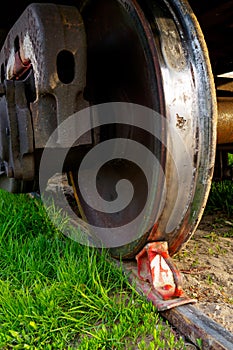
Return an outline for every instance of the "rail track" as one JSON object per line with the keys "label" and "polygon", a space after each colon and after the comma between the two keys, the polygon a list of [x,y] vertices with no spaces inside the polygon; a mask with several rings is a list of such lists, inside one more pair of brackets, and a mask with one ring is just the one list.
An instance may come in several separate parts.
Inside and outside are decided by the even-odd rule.
{"label": "rail track", "polygon": [[153,302],[156,307],[158,307],[160,314],[185,337],[195,345],[200,350],[200,346],[197,340],[201,340],[201,349],[206,350],[232,350],[233,346],[233,335],[220,324],[214,321],[198,309],[195,305],[195,301],[191,301],[185,305],[173,306],[169,309],[169,303],[167,306],[163,304],[162,300],[159,302],[163,305],[159,307],[158,296],[153,290],[153,288],[150,283],[140,280],[137,276],[137,266],[136,262],[123,262],[122,267],[131,282],[138,292],[149,300]]}

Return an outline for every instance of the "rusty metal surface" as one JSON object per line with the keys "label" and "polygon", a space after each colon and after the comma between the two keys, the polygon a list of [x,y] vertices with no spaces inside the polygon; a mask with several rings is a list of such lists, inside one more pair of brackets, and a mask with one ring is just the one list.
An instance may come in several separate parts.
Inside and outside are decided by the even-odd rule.
{"label": "rusty metal surface", "polygon": [[[192,159],[193,175],[185,174],[186,169],[181,150],[176,148],[175,138],[171,141],[174,152],[166,164],[166,178],[168,191],[166,204],[158,223],[158,228],[148,240],[168,240],[170,256],[176,253],[187,240],[191,237],[202,215],[209,191],[214,167],[216,140],[217,111],[214,81],[207,48],[203,35],[196,17],[186,1],[170,1],[167,11],[172,9],[174,13],[164,15],[160,17],[155,6],[151,10],[154,14],[154,20],[158,27],[160,39],[163,47],[162,54],[164,60],[161,64],[164,82],[164,89],[166,108],[166,115],[174,125],[178,134],[181,138]],[[176,179],[176,166],[181,170],[182,178]],[[182,193],[177,194],[177,184],[182,185]],[[176,48],[169,57],[169,49],[173,44]],[[180,27],[176,27],[171,21],[180,21]],[[167,36],[174,39],[168,41]],[[169,18],[165,24],[165,19]]]}
{"label": "rusty metal surface", "polygon": [[[87,33],[88,60],[87,69],[87,93],[90,103],[97,103],[122,100],[146,105],[162,112],[168,122],[172,127],[174,134],[168,136],[163,128],[165,144],[169,146],[169,152],[166,150],[156,153],[166,176],[166,194],[165,205],[158,221],[150,232],[146,232],[140,240],[136,239],[139,232],[135,232],[135,241],[125,246],[110,249],[112,256],[130,258],[136,255],[147,241],[168,241],[170,255],[175,254],[192,235],[200,220],[207,200],[214,168],[216,141],[217,114],[215,88],[206,44],[197,19],[186,1],[181,2],[174,0],[168,2],[164,1],[108,1],[100,0],[96,1],[80,1],[80,7]],[[108,51],[105,43],[111,42],[111,48],[115,52],[121,52],[119,47],[126,47],[135,50],[130,44],[132,38],[127,31],[129,24],[134,31],[144,38],[144,43],[149,51],[146,61],[141,60],[141,66],[144,70],[150,67],[154,68],[148,72],[154,74],[153,79],[157,80],[157,102],[154,107],[150,89],[144,87],[142,94],[133,94],[132,86],[128,84],[126,70],[121,80],[121,68],[125,60],[118,55],[118,61],[113,60],[113,55],[105,56]],[[79,199],[88,221],[99,226],[114,227],[124,223],[127,219],[127,214],[108,217],[105,213],[98,214],[88,207],[81,197]],[[128,178],[132,175],[124,173],[124,168],[114,164],[106,173],[99,185],[107,199],[114,195],[115,191],[113,178],[122,176]],[[104,138],[119,136],[131,138],[133,133],[121,127],[120,133],[113,134],[109,131],[104,130]],[[133,203],[135,213],[139,210],[143,197],[142,192]],[[126,58],[139,57],[137,53],[127,52]],[[165,184],[161,181],[154,185],[159,190],[163,189]],[[119,22],[124,29],[124,36],[117,30]],[[113,41],[108,33],[116,33],[117,40]],[[138,68],[133,76],[140,76],[142,69]],[[184,156],[185,151],[189,154],[190,164]],[[132,174],[136,179],[133,183],[137,184],[137,177],[132,169]],[[76,181],[75,187],[80,197],[78,185]],[[132,66],[126,59],[128,70]],[[181,140],[182,146],[178,146],[177,139]],[[100,70],[95,71],[96,62]],[[114,13],[114,22],[110,13]],[[139,93],[141,85],[137,83]],[[148,140],[146,135],[141,139]]]}
{"label": "rusty metal surface", "polygon": [[[1,77],[1,155],[1,187],[11,192],[21,192],[35,190],[36,179],[38,175],[38,165],[40,155],[49,137],[61,122],[74,113],[89,105],[83,98],[83,93],[86,83],[86,42],[85,31],[82,20],[77,8],[68,6],[61,6],[53,4],[31,4],[24,11],[9,32],[0,53]],[[66,147],[71,131],[62,130],[62,135],[57,133],[54,147],[58,147],[62,136],[62,148]],[[90,144],[92,140],[90,131],[79,139],[74,146]]]}
{"label": "rusty metal surface", "polygon": [[146,282],[140,278],[138,278],[138,267],[136,261],[120,262],[114,259],[113,260],[117,266],[121,267],[132,285],[140,294],[153,303],[164,318],[191,342],[200,348],[200,340],[202,345],[201,350],[232,350],[233,346],[233,335],[221,325],[213,320],[194,306],[197,300],[188,298],[184,295],[178,298],[172,298],[164,301],[155,291],[151,283]]}
{"label": "rusty metal surface", "polygon": [[202,344],[201,347],[202,350],[232,350],[233,346],[233,335],[227,330],[219,324],[208,317],[199,310],[193,305],[183,305],[171,309],[171,310],[162,311],[161,314],[186,337],[191,341],[198,346],[197,340],[200,339]]}
{"label": "rusty metal surface", "polygon": [[1,165],[0,184],[1,188],[13,192],[23,190],[19,182],[24,182],[28,183],[34,179],[35,173],[33,134],[30,111],[27,106],[27,101],[24,87],[24,83],[20,81],[7,80],[2,84],[4,92],[0,98],[0,112],[1,116],[0,125],[1,138],[0,143],[0,153]]}
{"label": "rusty metal surface", "polygon": [[[108,1],[85,1],[80,7],[87,35],[87,84],[85,96],[91,104],[98,104],[106,102],[125,101],[149,107],[164,114],[162,82],[154,41],[150,34],[150,29],[142,11],[136,2]],[[108,214],[100,211],[98,212],[87,205],[80,194],[77,173],[74,173],[75,188],[86,217],[89,223],[102,227],[116,227],[128,222],[136,217],[143,207],[147,196],[145,178],[142,170],[133,164],[129,165],[127,162],[116,160],[104,168],[97,180],[97,185],[103,197],[111,201],[115,194],[115,183],[123,178],[129,179],[136,192],[134,199],[129,207],[121,213]],[[144,145],[152,152],[157,155],[163,165],[166,155],[163,145],[150,134],[141,128],[129,127],[123,124],[117,127],[100,127],[97,142],[117,137],[135,140]],[[145,240],[144,236],[139,242],[134,241],[129,246],[120,248],[125,250],[124,256],[139,251]],[[158,205],[161,197],[159,189],[156,193],[156,200],[150,205]],[[135,237],[140,235],[135,231]],[[114,253],[118,255],[117,248]]]}
{"label": "rusty metal surface", "polygon": [[232,144],[233,142],[233,97],[218,97],[218,113],[217,134],[217,143],[220,144],[228,144],[226,143]]}
{"label": "rusty metal surface", "polygon": [[217,90],[217,94],[223,93],[227,94],[228,93],[233,93],[233,80],[232,78],[218,77],[217,76],[215,84]]}
{"label": "rusty metal surface", "polygon": [[170,257],[168,251],[168,246],[167,242],[153,242],[145,245],[141,251],[136,255],[136,259],[138,268],[138,277],[144,281],[148,281],[153,288],[164,300],[168,300],[177,297],[182,297],[184,294],[182,287],[181,275]]}
{"label": "rusty metal surface", "polygon": [[[0,54],[0,62],[2,69],[1,79],[13,80],[18,79],[24,71],[24,67],[30,62],[33,71],[34,81],[34,100],[30,102],[30,107],[33,123],[35,148],[43,148],[51,134],[57,126],[70,115],[87,106],[87,102],[83,98],[83,93],[86,83],[86,42],[85,31],[81,16],[76,7],[65,6],[61,6],[54,4],[32,4],[27,7],[8,34]],[[90,143],[91,138],[89,133],[78,143]],[[59,134],[57,138],[57,143],[59,143]],[[64,144],[64,134],[63,136],[63,146]]]}
{"label": "rusty metal surface", "polygon": [[185,293],[179,297],[175,297],[168,299],[164,300],[162,296],[155,290],[150,282],[144,280],[138,276],[138,268],[136,260],[125,261],[121,263],[117,260],[113,259],[117,266],[121,266],[121,267],[129,280],[139,293],[147,298],[148,301],[151,301],[158,311],[162,312],[163,311],[172,309],[180,305],[190,304],[196,303],[197,301],[186,296]]}

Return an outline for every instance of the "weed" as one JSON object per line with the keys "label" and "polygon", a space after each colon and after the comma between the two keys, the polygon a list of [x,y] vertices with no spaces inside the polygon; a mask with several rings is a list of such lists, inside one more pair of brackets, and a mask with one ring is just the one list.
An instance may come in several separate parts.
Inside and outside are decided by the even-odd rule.
{"label": "weed", "polygon": [[196,339],[196,343],[200,350],[201,348],[202,350],[202,339],[198,339],[200,338]]}
{"label": "weed", "polygon": [[213,279],[211,275],[209,274],[208,273],[206,280],[207,278],[207,283],[210,285],[214,284],[213,283]]}
{"label": "weed", "polygon": [[192,263],[191,267],[193,268],[198,266],[200,264],[198,258],[195,258],[193,262]]}
{"label": "weed", "polygon": [[232,180],[225,180],[219,182],[213,181],[212,183],[210,192],[206,207],[206,212],[208,212],[212,213],[218,211],[220,211],[229,217],[231,217],[233,213],[233,184]]}
{"label": "weed", "polygon": [[233,229],[230,229],[224,232],[223,231],[223,235],[222,233],[223,237],[228,238],[233,238]]}
{"label": "weed", "polygon": [[210,240],[212,242],[216,242],[218,239],[218,235],[214,232],[213,231],[204,236],[204,238],[206,238]]}
{"label": "weed", "polygon": [[233,166],[233,154],[232,153],[228,153],[228,164],[229,166]]}

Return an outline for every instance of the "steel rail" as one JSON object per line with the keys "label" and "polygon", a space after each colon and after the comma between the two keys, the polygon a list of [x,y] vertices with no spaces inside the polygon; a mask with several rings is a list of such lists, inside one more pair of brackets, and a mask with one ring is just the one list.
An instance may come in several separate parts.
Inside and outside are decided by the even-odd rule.
{"label": "steel rail", "polygon": [[186,337],[196,345],[197,345],[197,339],[201,339],[202,346],[202,350],[208,349],[215,350],[233,350],[233,334],[231,333],[221,325],[213,320],[207,316],[195,306],[190,304],[186,304],[161,312],[161,315],[164,317]]}
{"label": "steel rail", "polygon": [[[181,305],[177,306],[175,302],[171,300],[171,304],[169,306],[169,301],[159,305],[160,310],[158,310],[162,317],[163,317],[183,335],[186,339],[190,341],[199,349],[198,340],[201,340],[202,350],[233,350],[233,334],[231,333],[220,324],[213,320],[193,305],[195,300],[188,300],[186,299],[183,306],[181,300],[176,302]],[[158,297],[154,291],[150,283],[148,283],[138,278],[136,271],[137,271],[137,261],[132,261],[128,262],[126,261],[120,262],[114,259],[113,260],[118,267],[120,266],[127,277],[130,283],[136,290],[140,294],[150,301],[158,308]]]}

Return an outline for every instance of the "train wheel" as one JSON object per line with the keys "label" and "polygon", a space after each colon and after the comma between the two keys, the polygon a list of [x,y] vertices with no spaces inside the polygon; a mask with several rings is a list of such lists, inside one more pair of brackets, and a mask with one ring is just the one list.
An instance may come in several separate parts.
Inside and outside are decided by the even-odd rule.
{"label": "train wheel", "polygon": [[[164,240],[168,242],[170,255],[176,254],[193,234],[201,218],[209,194],[214,166],[216,139],[216,106],[215,89],[206,45],[199,25],[188,3],[176,0],[142,1],[90,0],[81,2],[80,10],[84,21],[87,35],[87,80],[86,97],[92,105],[114,102],[128,102],[152,109],[162,116],[160,121],[156,126],[161,134],[158,140],[146,130],[141,130],[136,126],[122,125],[118,126],[106,125],[95,129],[97,144],[113,138],[125,138],[140,142],[158,158],[159,167],[153,167],[154,193],[148,196],[148,190],[143,173],[147,169],[141,169],[128,160],[117,159],[107,163],[100,171],[96,184],[101,196],[110,203],[116,195],[116,183],[122,179],[129,179],[135,190],[132,201],[126,209],[111,214],[93,209],[85,202],[80,189],[78,178],[78,170],[73,170],[69,174],[84,219],[93,226],[111,228],[124,226],[129,220],[133,220],[141,211],[146,200],[150,201],[150,207],[156,208],[158,216],[151,226],[141,224],[135,232],[126,232],[130,237],[128,243],[117,245],[109,245],[110,252],[114,257],[133,258],[146,242]],[[159,205],[163,201],[162,209]]]}

